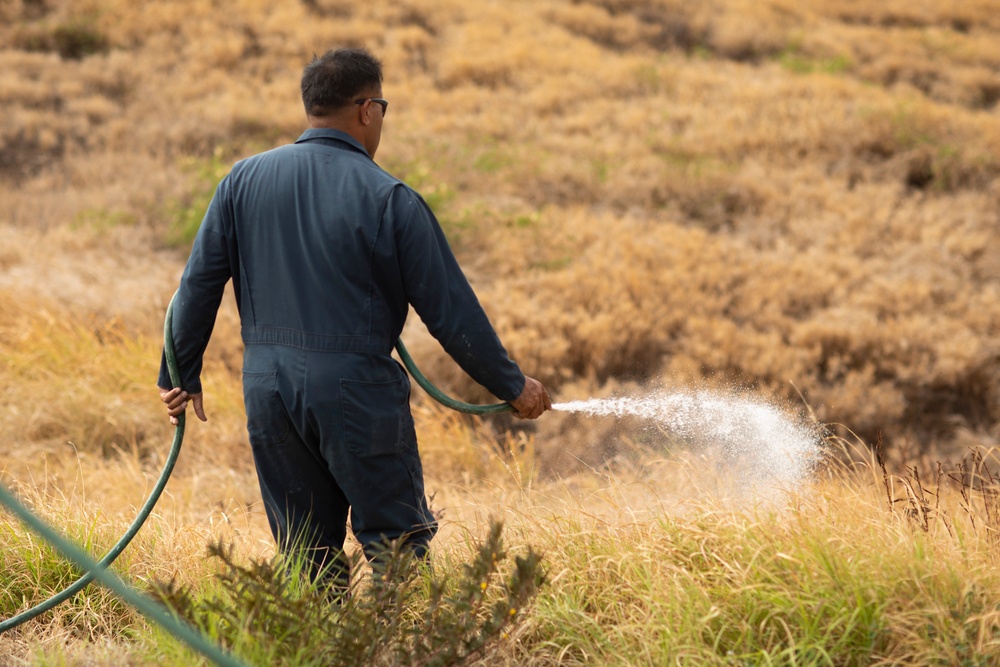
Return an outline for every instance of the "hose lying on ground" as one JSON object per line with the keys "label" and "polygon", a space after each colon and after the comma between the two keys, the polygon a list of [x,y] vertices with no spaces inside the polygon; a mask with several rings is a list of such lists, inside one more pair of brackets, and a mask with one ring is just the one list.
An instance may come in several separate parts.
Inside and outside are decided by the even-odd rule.
{"label": "hose lying on ground", "polygon": [[[159,498],[171,474],[179,454],[183,440],[185,421],[182,414],[176,426],[172,444],[161,472],[152,490],[125,533],[97,563],[101,569],[105,569],[111,565],[133,539],[148,517]],[[0,633],[13,628],[51,609],[76,594],[94,579],[94,571],[89,571],[63,590],[38,604],[0,623]],[[164,329],[164,350],[171,381],[175,386],[179,386],[180,379],[176,364],[172,336],[172,312],[173,298],[167,308]]]}
{"label": "hose lying on ground", "polygon": [[[10,629],[52,608],[73,595],[95,579],[113,591],[127,603],[220,667],[248,667],[244,663],[227,652],[197,630],[186,624],[153,599],[138,592],[114,573],[107,570],[140,529],[159,497],[172,471],[183,440],[185,417],[182,413],[178,418],[172,447],[156,485],[125,534],[100,561],[95,562],[82,550],[61,536],[24,506],[2,485],[0,485],[0,502],[51,544],[66,558],[87,572],[82,577],[65,589],[34,607],[0,624],[0,632]],[[165,321],[165,354],[171,381],[177,387],[180,379],[172,342],[172,298]]]}

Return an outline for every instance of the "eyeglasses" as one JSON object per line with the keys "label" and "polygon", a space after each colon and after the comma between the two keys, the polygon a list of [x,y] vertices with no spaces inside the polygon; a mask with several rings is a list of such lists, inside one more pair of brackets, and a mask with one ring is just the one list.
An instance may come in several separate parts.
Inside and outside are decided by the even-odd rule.
{"label": "eyeglasses", "polygon": [[359,105],[363,104],[369,100],[380,105],[382,108],[382,112],[383,118],[387,112],[388,101],[382,98],[376,98],[364,98],[355,100],[355,104]]}

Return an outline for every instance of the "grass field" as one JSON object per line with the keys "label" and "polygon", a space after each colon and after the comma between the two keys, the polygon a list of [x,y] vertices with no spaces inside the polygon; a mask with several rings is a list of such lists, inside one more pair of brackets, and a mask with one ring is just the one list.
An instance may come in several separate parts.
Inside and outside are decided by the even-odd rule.
{"label": "grass field", "polygon": [[[681,390],[736,391],[770,401],[793,419],[824,426],[826,458],[810,478],[765,498],[739,493],[740,470],[720,464],[705,443],[685,442],[647,422],[553,412],[530,424],[461,418],[414,394],[414,409],[433,508],[444,518],[433,549],[437,567],[400,593],[404,618],[428,612],[438,585],[451,596],[425,634],[455,645],[489,625],[489,606],[520,590],[531,598],[467,660],[480,665],[996,664],[1000,639],[995,452],[1000,436],[1000,3],[821,0],[537,0],[500,3],[414,0],[370,6],[333,0],[268,2],[0,0],[0,370],[0,479],[69,535],[99,554],[118,538],[157,476],[172,435],[154,391],[163,313],[213,188],[235,159],[295,139],[304,127],[297,78],[313,52],[364,44],[383,59],[390,104],[378,162],[418,189],[431,204],[513,358],[561,401]],[[339,615],[267,569],[273,553],[246,439],[239,377],[242,352],[234,303],[227,298],[205,365],[207,424],[193,424],[164,500],[114,569],[141,587],[174,581],[193,600],[188,610],[254,664],[347,664],[335,627],[383,639],[388,650],[370,661],[393,664],[414,639],[358,620],[387,611],[360,606]],[[198,660],[105,591],[93,586],[53,612],[0,636],[1,665],[188,665]],[[0,617],[7,618],[63,586],[72,570],[10,516],[0,513]],[[262,616],[298,611],[303,626],[282,629],[239,614],[226,579],[256,563],[290,606],[263,607]],[[421,368],[450,393],[471,401],[489,401],[413,319],[403,336]],[[460,594],[497,518],[507,550],[481,602]],[[544,581],[536,591],[504,579],[527,553],[540,553]],[[218,542],[233,545],[232,563],[206,554]],[[473,601],[472,625],[454,625]]]}

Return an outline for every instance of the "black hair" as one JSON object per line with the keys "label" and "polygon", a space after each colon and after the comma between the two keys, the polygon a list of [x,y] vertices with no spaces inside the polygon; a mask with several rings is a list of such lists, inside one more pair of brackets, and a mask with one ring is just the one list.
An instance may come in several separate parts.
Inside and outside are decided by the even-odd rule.
{"label": "black hair", "polygon": [[315,57],[304,69],[301,82],[302,97],[306,112],[312,116],[323,117],[351,103],[362,94],[380,86],[382,82],[382,63],[364,48],[331,50],[320,57]]}

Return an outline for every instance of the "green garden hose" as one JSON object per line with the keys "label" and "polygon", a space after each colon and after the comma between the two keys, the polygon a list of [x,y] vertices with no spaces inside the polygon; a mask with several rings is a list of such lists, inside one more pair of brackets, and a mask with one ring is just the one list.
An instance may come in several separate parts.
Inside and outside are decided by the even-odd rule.
{"label": "green garden hose", "polygon": [[[127,603],[220,667],[248,667],[244,663],[220,647],[201,633],[179,619],[149,597],[139,593],[115,574],[107,569],[133,538],[148,516],[159,497],[174,467],[183,439],[185,416],[181,414],[176,425],[173,443],[166,462],[154,488],[125,534],[100,561],[95,562],[84,551],[61,536],[18,501],[4,486],[0,483],[0,502],[51,544],[65,557],[87,573],[64,590],[45,601],[0,624],[0,632],[13,628],[64,601],[95,579],[113,591]],[[171,382],[175,387],[180,384],[172,338],[172,311],[173,299],[170,300],[164,326],[164,350]]]}
{"label": "green garden hose", "polygon": [[445,406],[457,411],[480,416],[503,413],[513,411],[513,406],[506,402],[494,404],[482,405],[470,404],[451,398],[430,382],[417,367],[410,356],[401,339],[396,342],[395,348],[406,368],[420,386],[433,398]]}
{"label": "green garden hose", "polygon": [[[125,533],[101,559],[95,563],[83,554],[88,564],[82,564],[78,554],[69,557],[87,572],[63,590],[40,603],[0,623],[0,633],[7,631],[51,609],[73,596],[96,578],[118,592],[107,580],[111,576],[105,571],[125,549],[145,522],[162,493],[175,465],[183,440],[186,416],[182,413],[178,418],[172,445],[160,474],[152,490]],[[396,349],[405,367],[421,387],[433,398],[447,407],[464,413],[482,416],[512,411],[513,407],[508,403],[478,405],[462,402],[448,396],[429,381],[417,367],[400,338],[396,344]],[[180,378],[174,349],[172,331],[173,305],[176,293],[168,305],[164,325],[164,352],[169,375],[173,386],[180,386]],[[8,500],[14,499],[0,486],[0,500],[20,514],[20,505],[12,506]],[[65,551],[61,545],[57,545],[60,551]],[[31,526],[39,529],[32,521]]]}
{"label": "green garden hose", "polygon": [[201,633],[185,623],[151,598],[138,592],[116,575],[92,560],[84,551],[61,536],[18,501],[4,486],[0,484],[0,502],[15,514],[26,524],[51,544],[65,557],[115,593],[127,603],[137,609],[150,620],[158,624],[190,647],[221,667],[248,667],[245,663],[228,653]]}
{"label": "green garden hose", "polygon": [[[160,496],[176,463],[183,439],[185,424],[183,413],[179,418],[174,434],[172,445],[160,474],[153,489],[123,536],[96,564],[102,569],[109,567],[133,539],[148,517]],[[0,633],[11,629],[51,609],[74,595],[94,579],[94,571],[89,571],[76,581],[57,594],[27,610],[0,623]],[[167,310],[164,328],[164,349],[171,380],[174,386],[179,386],[180,380],[176,365],[171,331],[173,298]]]}

